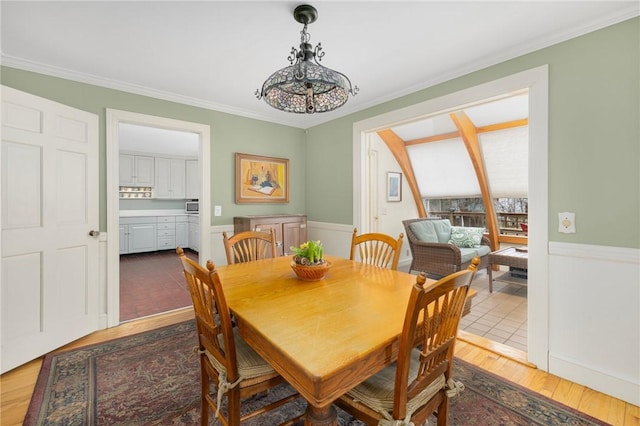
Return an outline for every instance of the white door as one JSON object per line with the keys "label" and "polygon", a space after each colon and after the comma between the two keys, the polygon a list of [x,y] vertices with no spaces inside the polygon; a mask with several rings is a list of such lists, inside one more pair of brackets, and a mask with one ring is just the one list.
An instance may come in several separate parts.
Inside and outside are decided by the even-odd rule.
{"label": "white door", "polygon": [[97,235],[91,236],[90,231],[98,229],[98,116],[2,86],[1,215],[2,232],[1,245],[2,262],[0,267],[1,373],[7,371],[97,329],[98,325],[99,248]]}

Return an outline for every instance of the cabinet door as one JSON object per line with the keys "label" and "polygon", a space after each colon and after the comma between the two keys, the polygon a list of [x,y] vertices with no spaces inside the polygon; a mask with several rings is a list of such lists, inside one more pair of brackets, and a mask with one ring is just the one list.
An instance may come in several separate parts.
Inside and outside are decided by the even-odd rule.
{"label": "cabinet door", "polygon": [[185,199],[185,160],[165,158],[156,157],[155,160],[155,194],[156,198],[172,198]]}
{"label": "cabinet door", "polygon": [[185,165],[186,169],[185,198],[190,199],[198,199],[200,196],[200,181],[199,164],[198,160],[186,160]]}
{"label": "cabinet door", "polygon": [[199,251],[199,247],[200,229],[199,224],[193,223],[189,223],[189,248],[195,251]]}
{"label": "cabinet door", "polygon": [[132,224],[128,225],[129,229],[129,253],[156,251],[156,224]]}
{"label": "cabinet door", "polygon": [[135,184],[143,186],[153,186],[154,182],[154,158],[147,156],[135,156]]}
{"label": "cabinet door", "polygon": [[183,248],[189,247],[189,237],[188,222],[182,223],[175,223],[175,238],[176,246],[179,246]]}
{"label": "cabinet door", "polygon": [[279,222],[267,221],[269,222],[255,222],[253,229],[254,231],[270,233],[270,228],[274,230],[276,241],[276,247],[277,255],[280,256],[284,255],[285,251],[288,251],[288,247],[285,248],[283,245],[283,241],[282,224]]}
{"label": "cabinet door", "polygon": [[307,241],[307,232],[306,223],[298,221],[296,222],[287,222],[282,224],[283,232],[283,245],[284,253],[290,253],[290,247],[292,246],[296,247],[303,243]]}
{"label": "cabinet door", "polygon": [[171,159],[171,198],[181,199],[185,199],[185,182],[186,178],[185,165],[185,160],[179,159]]}
{"label": "cabinet door", "polygon": [[127,155],[121,154],[119,157],[119,184],[122,186],[128,186],[135,185],[134,178],[135,172],[134,170],[135,164],[133,155]]}
{"label": "cabinet door", "polygon": [[171,160],[167,158],[160,158],[156,157],[155,160],[155,186],[154,186],[156,198],[170,198],[171,172]]}
{"label": "cabinet door", "polygon": [[120,254],[124,254],[128,253],[128,225],[119,225],[119,252]]}

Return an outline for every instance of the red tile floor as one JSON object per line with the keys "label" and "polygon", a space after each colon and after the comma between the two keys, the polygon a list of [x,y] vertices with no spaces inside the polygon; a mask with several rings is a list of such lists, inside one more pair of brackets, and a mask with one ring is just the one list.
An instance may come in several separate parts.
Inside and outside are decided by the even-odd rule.
{"label": "red tile floor", "polygon": [[[174,249],[154,252],[120,255],[120,321],[123,322],[188,306],[192,304],[183,273],[182,266]],[[185,253],[189,258],[198,261],[198,253],[186,248]]]}

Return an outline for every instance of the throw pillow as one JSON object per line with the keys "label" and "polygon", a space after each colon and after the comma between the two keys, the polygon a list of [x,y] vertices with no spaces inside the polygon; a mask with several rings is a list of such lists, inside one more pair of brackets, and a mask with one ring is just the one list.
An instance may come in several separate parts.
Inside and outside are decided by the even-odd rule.
{"label": "throw pillow", "polygon": [[486,228],[472,227],[466,227],[452,226],[451,231],[451,235],[449,243],[461,248],[475,248],[480,247],[482,238]]}

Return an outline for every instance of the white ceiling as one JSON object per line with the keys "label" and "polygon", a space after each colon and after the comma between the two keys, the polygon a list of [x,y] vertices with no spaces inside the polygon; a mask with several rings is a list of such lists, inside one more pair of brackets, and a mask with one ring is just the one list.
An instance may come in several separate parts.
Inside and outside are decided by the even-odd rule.
{"label": "white ceiling", "polygon": [[409,1],[338,1],[316,0],[311,3],[318,9],[319,19],[308,27],[312,44],[321,42],[326,55],[321,63],[347,74],[361,92],[336,111],[321,114],[301,115],[281,112],[256,99],[254,93],[272,72],[288,65],[287,57],[292,46],[298,47],[301,27],[291,16],[299,1],[203,1],[189,2],[167,1],[101,1],[39,2],[2,0],[1,5],[1,41],[3,65],[14,67],[288,125],[307,128],[450,79],[639,15],[639,1]]}
{"label": "white ceiling", "polygon": [[136,153],[165,154],[169,156],[198,157],[199,153],[199,135],[190,132],[178,131],[141,125],[126,123],[120,123],[118,131],[119,145],[120,151],[128,151]]}

